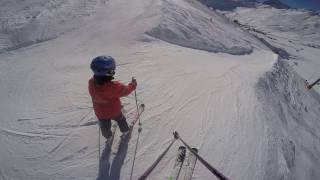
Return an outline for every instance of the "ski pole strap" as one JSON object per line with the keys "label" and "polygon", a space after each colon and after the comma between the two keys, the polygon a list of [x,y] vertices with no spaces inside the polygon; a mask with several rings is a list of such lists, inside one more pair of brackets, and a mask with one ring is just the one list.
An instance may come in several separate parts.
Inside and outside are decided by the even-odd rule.
{"label": "ski pole strap", "polygon": [[176,137],[165,150],[156,160],[144,173],[142,176],[140,176],[138,180],[145,180],[154,169],[165,155],[172,146],[176,140]]}
{"label": "ski pole strap", "polygon": [[173,133],[175,138],[179,139],[189,150],[191,152],[196,156],[203,165],[217,177],[221,180],[230,180],[226,177],[216,169],[213,167],[206,161],[196,152],[180,137],[177,131],[176,131]]}

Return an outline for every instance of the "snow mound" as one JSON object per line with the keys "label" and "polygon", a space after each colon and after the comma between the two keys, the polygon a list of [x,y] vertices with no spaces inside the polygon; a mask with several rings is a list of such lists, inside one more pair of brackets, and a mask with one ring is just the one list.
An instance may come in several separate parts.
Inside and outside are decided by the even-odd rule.
{"label": "snow mound", "polygon": [[319,142],[320,138],[320,132],[318,131],[320,127],[320,96],[314,90],[308,91],[304,88],[304,80],[291,68],[287,62],[279,60],[274,66],[272,70],[265,75],[259,82],[257,86],[257,93],[262,108],[260,109],[261,117],[266,124],[267,134],[269,138],[268,143],[273,145],[268,147],[267,154],[269,161],[274,163],[267,163],[264,171],[266,179],[275,179],[271,177],[282,177],[282,179],[318,179],[320,176],[319,167],[320,169],[320,144],[314,142]]}
{"label": "snow mound", "polygon": [[147,32],[147,34],[159,39],[175,44],[187,47],[213,52],[222,52],[237,55],[247,54],[252,52],[253,47],[248,41],[251,37],[222,17],[197,2],[173,1],[163,1],[162,8],[162,16],[160,24],[158,26]]}

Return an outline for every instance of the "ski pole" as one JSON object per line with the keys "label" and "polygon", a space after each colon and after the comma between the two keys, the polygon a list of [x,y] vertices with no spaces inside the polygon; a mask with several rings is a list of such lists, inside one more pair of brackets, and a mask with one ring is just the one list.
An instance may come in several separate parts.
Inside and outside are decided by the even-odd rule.
{"label": "ski pole", "polygon": [[311,84],[307,84],[307,88],[309,91],[312,87],[313,89],[313,86],[316,86],[314,85],[319,84],[320,80],[320,78]]}
{"label": "ski pole", "polygon": [[176,140],[176,137],[175,137],[170,144],[165,150],[156,160],[144,173],[144,174],[140,176],[138,180],[145,180],[154,169],[165,155],[172,146]]}
{"label": "ski pole", "polygon": [[[136,107],[137,113],[139,113],[138,101],[137,96],[136,89],[134,92]],[[140,116],[138,120],[139,122],[139,131],[141,131],[140,128],[141,125]],[[133,76],[132,79],[135,79]],[[138,115],[139,117],[139,114]]]}
{"label": "ski pole", "polygon": [[[140,116],[138,102],[136,90],[134,92],[136,106],[137,116],[139,122],[138,123],[139,126],[138,131],[138,137],[136,143],[134,154],[134,157],[131,169],[130,178],[130,180],[132,180],[133,172],[135,163],[136,155],[138,148],[139,141],[140,137],[140,134],[142,130]],[[134,79],[134,77],[131,78]]]}
{"label": "ski pole", "polygon": [[226,177],[216,169],[213,167],[206,161],[194,150],[180,137],[177,131],[176,131],[173,133],[175,138],[179,139],[189,150],[191,152],[196,156],[205,167],[217,177],[221,180],[230,180]]}
{"label": "ski pole", "polygon": [[99,128],[98,133],[98,156],[99,168],[99,170],[101,166],[100,165],[100,130],[101,132],[100,127],[100,122],[98,122],[98,130]]}

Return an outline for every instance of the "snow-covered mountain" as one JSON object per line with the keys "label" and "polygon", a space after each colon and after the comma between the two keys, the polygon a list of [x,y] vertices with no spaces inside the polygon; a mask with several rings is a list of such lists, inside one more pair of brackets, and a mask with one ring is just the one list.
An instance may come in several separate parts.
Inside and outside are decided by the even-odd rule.
{"label": "snow-covered mountain", "polygon": [[0,3],[1,8],[0,15],[0,53],[9,50],[13,50],[22,47],[46,41],[55,38],[64,33],[77,28],[83,23],[85,23],[84,19],[89,19],[90,15],[94,14],[100,3],[105,4],[106,0],[89,0],[91,1],[83,0],[78,1],[68,0],[67,1],[59,0],[54,1],[48,0],[30,0],[26,1],[14,0],[2,0]]}
{"label": "snow-covered mountain", "polygon": [[254,7],[256,5],[256,1],[254,0],[200,0],[202,3],[208,6],[212,7],[216,9],[223,10],[232,10],[238,7]]}
{"label": "snow-covered mountain", "polygon": [[262,3],[265,4],[266,4],[279,9],[288,9],[291,7],[287,5],[278,0],[269,0]]}
{"label": "snow-covered mountain", "polygon": [[[176,130],[192,146],[198,148],[199,152],[206,160],[230,179],[252,180],[285,179],[319,179],[320,157],[320,99],[318,86],[308,92],[305,88],[305,79],[312,81],[320,77],[318,69],[320,53],[319,16],[306,10],[278,9],[249,0],[234,1],[156,0],[95,0],[85,1],[67,0],[45,1],[41,0],[19,1],[6,0],[0,2],[0,103],[0,180],[47,180],[56,179],[63,180],[121,179],[138,178],[173,139],[172,132]],[[138,139],[138,127],[134,128],[131,140],[118,151],[113,149],[109,159],[105,155],[102,136],[99,149],[97,120],[93,112],[91,100],[87,91],[87,80],[92,76],[89,67],[92,58],[101,54],[112,55],[117,61],[116,79],[127,83],[134,75],[138,81],[138,102],[146,104],[146,109],[142,117],[142,131],[139,137],[138,148],[135,156],[135,146]],[[167,179],[172,170],[180,142],[176,142],[151,174],[149,179]],[[198,161],[192,179],[206,180],[216,178]],[[135,101],[132,95],[122,99],[125,111],[130,122],[135,111]],[[120,133],[116,132],[115,142],[120,141]],[[217,12],[211,8],[234,11]],[[97,156],[100,148],[102,156]],[[133,158],[136,164],[132,169]]]}

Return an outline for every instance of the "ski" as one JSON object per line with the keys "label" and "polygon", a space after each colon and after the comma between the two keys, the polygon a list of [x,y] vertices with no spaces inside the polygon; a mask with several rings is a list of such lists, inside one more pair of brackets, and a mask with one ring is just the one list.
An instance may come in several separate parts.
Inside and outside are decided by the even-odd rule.
{"label": "ski", "polygon": [[[186,168],[183,180],[191,180],[192,178],[194,169],[196,164],[197,158],[193,153],[189,151],[188,157],[187,159]],[[197,153],[198,153],[198,150],[196,148],[192,148],[193,151]]]}
{"label": "ski", "polygon": [[168,180],[177,180],[179,177],[179,173],[180,175],[181,170],[185,157],[186,151],[186,147],[184,146],[180,146],[178,149],[178,151],[174,166],[173,165],[173,169],[171,175],[172,176],[169,176]]}

